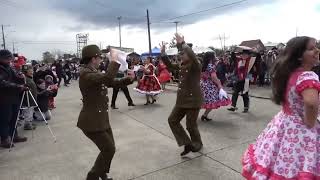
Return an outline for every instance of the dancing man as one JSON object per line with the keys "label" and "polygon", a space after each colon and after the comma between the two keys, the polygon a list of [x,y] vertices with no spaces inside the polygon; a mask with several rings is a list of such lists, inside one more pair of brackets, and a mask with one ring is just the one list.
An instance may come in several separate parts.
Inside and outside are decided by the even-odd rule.
{"label": "dancing man", "polygon": [[255,58],[251,58],[251,52],[248,50],[243,50],[241,54],[241,58],[238,59],[236,64],[235,73],[236,81],[233,86],[232,103],[232,107],[227,110],[232,111],[234,111],[233,112],[237,110],[237,102],[239,94],[241,91],[243,99],[244,107],[243,113],[248,113],[249,109],[249,76],[248,76],[253,64],[255,60]]}
{"label": "dancing man", "polygon": [[[180,76],[176,103],[168,120],[171,129],[176,139],[179,146],[184,146],[184,150],[181,154],[182,157],[190,152],[197,152],[201,150],[203,146],[199,130],[198,129],[197,120],[201,106],[203,101],[200,86],[201,65],[192,49],[185,43],[183,36],[176,34],[177,45],[182,62],[180,69]],[[166,65],[169,69],[171,71],[178,68],[171,63],[168,58],[165,54],[165,44],[162,44],[162,56],[161,58]],[[184,116],[186,116],[186,123],[187,129],[190,135],[190,138],[180,123]]]}

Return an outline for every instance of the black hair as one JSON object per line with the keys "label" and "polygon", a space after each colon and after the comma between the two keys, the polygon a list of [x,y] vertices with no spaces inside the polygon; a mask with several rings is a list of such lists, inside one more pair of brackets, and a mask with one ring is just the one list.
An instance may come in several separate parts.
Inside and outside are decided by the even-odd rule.
{"label": "black hair", "polygon": [[300,37],[296,37],[291,39],[287,44],[287,45],[284,50],[280,55],[278,59],[271,72],[272,78],[271,82],[272,84],[273,101],[277,104],[279,105],[283,103],[285,99],[285,94],[287,86],[287,83],[290,77],[291,73],[301,66],[302,62],[300,58],[302,58],[303,55],[307,48],[307,46],[309,42],[312,38],[304,36]]}
{"label": "black hair", "polygon": [[205,72],[207,68],[210,63],[214,63],[216,60],[216,56],[214,52],[206,52],[203,58],[202,65],[202,72]]}

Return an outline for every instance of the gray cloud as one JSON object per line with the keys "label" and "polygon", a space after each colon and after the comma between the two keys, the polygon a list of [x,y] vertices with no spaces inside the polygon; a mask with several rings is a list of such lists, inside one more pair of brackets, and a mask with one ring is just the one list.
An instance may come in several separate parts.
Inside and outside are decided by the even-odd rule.
{"label": "gray cloud", "polygon": [[[217,15],[226,14],[243,9],[251,7],[274,2],[276,0],[251,0],[232,6],[209,11],[194,15],[173,19],[171,18],[227,4],[238,1],[239,0],[51,0],[53,1],[35,0],[24,1],[18,0],[0,0],[0,24],[10,24],[11,26],[5,28],[8,49],[12,49],[13,42],[16,42],[16,48],[25,55],[34,58],[40,58],[43,51],[54,49],[63,49],[67,51],[75,51],[75,34],[84,31],[104,29],[112,29],[118,26],[117,16],[122,16],[122,24],[138,31],[140,29],[144,32],[147,25],[146,20],[146,9],[149,9],[152,29],[155,32],[164,32],[174,28],[173,21],[181,21],[181,25],[188,25]],[[35,41],[33,42],[26,42],[24,41]]]}
{"label": "gray cloud", "polygon": [[184,24],[191,24],[196,22],[213,16],[230,12],[262,4],[274,2],[276,0],[248,0],[234,5],[212,10],[197,14],[174,19],[173,18],[187,14],[204,10],[225,5],[240,1],[238,0],[191,0],[133,0],[67,0],[69,1],[61,0],[57,0],[53,1],[50,1],[48,5],[54,9],[66,13],[76,19],[79,23],[78,25],[66,27],[68,30],[81,29],[87,29],[87,23],[89,23],[98,29],[114,27],[118,25],[117,17],[122,16],[121,21],[123,25],[130,26],[134,26],[138,27],[146,24],[146,9],[149,9],[151,23],[153,27],[160,28],[164,28],[171,27],[173,21],[180,21]]}

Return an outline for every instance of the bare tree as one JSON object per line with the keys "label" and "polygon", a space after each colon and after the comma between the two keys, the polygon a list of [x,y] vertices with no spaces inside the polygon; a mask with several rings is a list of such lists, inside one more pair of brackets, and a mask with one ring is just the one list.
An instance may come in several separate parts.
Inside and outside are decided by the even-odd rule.
{"label": "bare tree", "polygon": [[43,63],[47,63],[45,64],[49,63],[53,63],[55,60],[55,59],[53,54],[47,51],[43,53]]}

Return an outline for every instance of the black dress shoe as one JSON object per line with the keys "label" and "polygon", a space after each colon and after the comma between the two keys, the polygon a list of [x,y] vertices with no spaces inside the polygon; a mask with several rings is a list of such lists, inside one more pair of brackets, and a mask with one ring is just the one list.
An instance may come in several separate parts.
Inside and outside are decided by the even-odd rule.
{"label": "black dress shoe", "polygon": [[244,108],[243,113],[248,113],[249,111],[249,109],[248,108]]}
{"label": "black dress shoe", "polygon": [[113,178],[107,176],[109,175],[106,174],[102,176],[100,176],[101,180],[113,180]]}
{"label": "black dress shoe", "polygon": [[201,115],[201,120],[204,121],[212,121],[212,119],[210,119],[207,117],[203,115],[202,117]]}
{"label": "black dress shoe", "polygon": [[234,112],[239,108],[233,107],[229,108],[226,110],[230,111]]}
{"label": "black dress shoe", "polygon": [[128,103],[128,106],[137,106],[133,103]]}
{"label": "black dress shoe", "polygon": [[203,145],[202,143],[198,143],[197,145],[193,145],[191,151],[194,152],[198,152],[202,149]]}
{"label": "black dress shoe", "polygon": [[111,105],[111,108],[114,109],[120,109],[115,106],[115,105]]}
{"label": "black dress shoe", "polygon": [[184,156],[186,155],[192,151],[193,147],[192,145],[185,145],[184,147],[184,151],[179,155]]}

